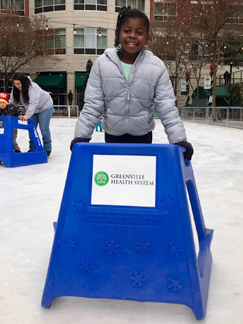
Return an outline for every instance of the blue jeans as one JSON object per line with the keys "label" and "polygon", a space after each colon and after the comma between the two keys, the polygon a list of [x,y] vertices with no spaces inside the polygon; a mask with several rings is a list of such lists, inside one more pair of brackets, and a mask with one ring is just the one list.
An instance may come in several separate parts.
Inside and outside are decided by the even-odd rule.
{"label": "blue jeans", "polygon": [[[33,120],[34,123],[37,129],[38,124],[42,135],[43,147],[45,151],[52,151],[52,147],[51,142],[52,144],[50,129],[50,120],[54,111],[54,108],[52,107],[49,109],[47,109],[42,112],[38,114],[34,114],[30,119]],[[34,151],[35,150],[35,146],[30,136],[29,147],[30,151]]]}

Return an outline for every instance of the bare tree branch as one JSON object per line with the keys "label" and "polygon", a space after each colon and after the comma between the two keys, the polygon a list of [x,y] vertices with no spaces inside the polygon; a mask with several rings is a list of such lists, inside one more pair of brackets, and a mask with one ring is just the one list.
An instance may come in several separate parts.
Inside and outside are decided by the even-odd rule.
{"label": "bare tree branch", "polygon": [[7,90],[8,84],[15,72],[25,65],[30,63],[33,59],[44,57],[50,57],[54,54],[53,49],[48,49],[48,43],[54,39],[54,30],[50,28],[46,31],[46,19],[43,15],[36,17],[25,17],[17,16],[13,9],[10,9],[0,14],[0,74],[5,80],[5,90]]}

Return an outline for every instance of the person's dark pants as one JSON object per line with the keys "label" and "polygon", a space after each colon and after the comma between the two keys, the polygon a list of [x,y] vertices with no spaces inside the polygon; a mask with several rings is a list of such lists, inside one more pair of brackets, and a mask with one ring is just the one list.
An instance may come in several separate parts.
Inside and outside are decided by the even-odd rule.
{"label": "person's dark pants", "polygon": [[152,131],[142,136],[133,136],[129,134],[125,134],[121,136],[114,136],[107,133],[105,133],[105,142],[108,143],[146,143],[151,144],[152,142]]}

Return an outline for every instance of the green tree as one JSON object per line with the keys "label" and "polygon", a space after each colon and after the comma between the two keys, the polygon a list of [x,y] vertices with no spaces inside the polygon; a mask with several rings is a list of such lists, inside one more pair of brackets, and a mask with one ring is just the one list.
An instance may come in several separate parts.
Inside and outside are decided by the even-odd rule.
{"label": "green tree", "polygon": [[227,87],[229,91],[230,94],[229,103],[230,106],[242,106],[243,104],[243,98],[241,92],[240,86],[237,84],[229,84]]}
{"label": "green tree", "polygon": [[230,33],[226,33],[221,37],[223,41],[222,41],[224,44],[222,54],[224,65],[228,65],[233,64],[234,67],[240,68],[243,64],[243,36],[241,35],[237,35],[231,32]]}

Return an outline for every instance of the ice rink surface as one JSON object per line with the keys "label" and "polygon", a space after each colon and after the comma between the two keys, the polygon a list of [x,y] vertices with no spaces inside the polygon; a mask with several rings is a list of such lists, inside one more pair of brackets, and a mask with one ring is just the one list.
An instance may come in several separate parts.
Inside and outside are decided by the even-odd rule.
{"label": "ice rink surface", "polygon": [[[130,301],[87,299],[85,298],[62,297],[55,300],[50,309],[41,308],[41,301],[54,235],[52,223],[57,220],[70,158],[69,144],[73,136],[76,120],[60,119],[52,119],[51,128],[53,143],[53,151],[47,164],[36,165],[14,168],[6,168],[0,165],[0,214],[0,324],[80,324],[126,324],[130,323],[149,324],[189,324],[197,322],[192,311],[187,306],[156,303],[142,303]],[[192,162],[206,227],[215,230],[211,247],[213,258],[213,262],[206,319],[202,323],[211,324],[243,324],[243,130],[204,125],[187,122],[185,124],[188,140],[193,144],[195,151]],[[156,120],[156,128],[154,132],[154,143],[168,143],[159,120]],[[28,151],[27,134],[23,131],[19,131],[18,140],[22,151]],[[103,142],[104,132],[94,132],[92,142]]]}

